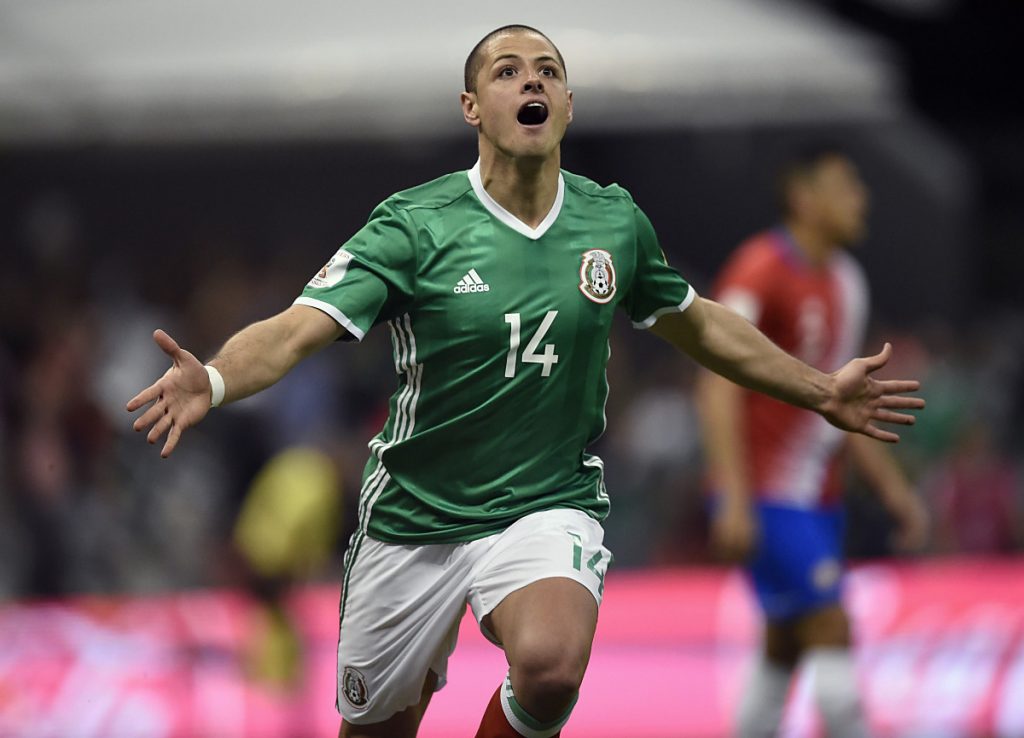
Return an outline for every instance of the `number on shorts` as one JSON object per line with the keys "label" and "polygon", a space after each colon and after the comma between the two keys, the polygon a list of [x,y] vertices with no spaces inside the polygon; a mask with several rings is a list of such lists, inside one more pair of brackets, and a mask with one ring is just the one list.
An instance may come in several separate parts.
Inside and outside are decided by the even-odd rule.
{"label": "number on shorts", "polygon": [[[599,579],[599,585],[598,592],[603,594],[605,571],[606,567],[598,568],[603,558],[603,552],[599,550],[587,561],[587,568]],[[579,535],[573,532],[567,532],[573,541],[573,568],[578,571],[582,571],[582,560],[583,552],[582,541]]]}

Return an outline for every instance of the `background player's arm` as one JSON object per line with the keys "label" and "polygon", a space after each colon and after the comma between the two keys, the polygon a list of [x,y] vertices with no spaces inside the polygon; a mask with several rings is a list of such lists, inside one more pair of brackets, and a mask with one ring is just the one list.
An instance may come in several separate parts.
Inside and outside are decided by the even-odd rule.
{"label": "background player's arm", "polygon": [[711,533],[714,546],[726,560],[739,561],[747,558],[753,549],[757,535],[757,524],[751,508],[752,495],[743,416],[743,389],[720,375],[705,371],[699,380],[696,394],[706,458],[712,485],[718,493],[720,504],[713,519]]}
{"label": "background player's arm", "polygon": [[815,411],[839,428],[862,433],[882,441],[897,442],[900,436],[873,425],[877,421],[907,425],[914,423],[914,416],[897,411],[923,408],[923,399],[900,395],[918,389],[919,383],[915,381],[873,379],[870,374],[885,365],[891,354],[891,346],[887,343],[880,353],[872,357],[854,359],[833,374],[824,374],[783,351],[740,315],[713,301],[698,297],[686,310],[661,316],[651,330],[711,370],[747,388],[759,391],[791,404]]}
{"label": "background player's arm", "polygon": [[922,501],[915,493],[912,486],[892,453],[884,446],[865,436],[851,435],[849,439],[849,448],[852,459],[860,472],[875,491],[884,506],[896,521],[898,528],[893,542],[899,548],[907,551],[921,549],[927,541],[929,518],[928,512]]}
{"label": "background player's arm", "polygon": [[[233,336],[210,363],[221,373],[225,384],[224,402],[242,399],[274,384],[301,360],[342,336],[345,330],[323,312],[309,306],[295,305],[275,316],[250,325]],[[154,341],[172,359],[172,366],[162,377],[128,402],[127,410],[131,412],[148,404],[153,403],[132,425],[137,432],[151,426],[146,441],[154,444],[165,432],[168,436],[160,455],[166,457],[173,451],[183,431],[199,422],[209,410],[211,401],[211,383],[207,371],[195,356],[182,348],[164,330],[154,332]]]}

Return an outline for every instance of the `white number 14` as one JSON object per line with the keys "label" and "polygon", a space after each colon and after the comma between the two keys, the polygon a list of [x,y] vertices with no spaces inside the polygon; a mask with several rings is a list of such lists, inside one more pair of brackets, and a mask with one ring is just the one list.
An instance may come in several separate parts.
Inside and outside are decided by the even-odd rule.
{"label": "white number 14", "polygon": [[[523,363],[536,363],[542,365],[541,376],[546,377],[550,376],[552,366],[558,362],[558,357],[554,352],[554,344],[545,344],[543,353],[538,354],[537,350],[542,340],[549,330],[559,311],[547,311],[539,327],[523,351],[521,359]],[[512,378],[516,375],[517,358],[521,337],[521,313],[509,313],[504,316],[506,322],[510,324],[510,348],[506,359],[505,378]]]}

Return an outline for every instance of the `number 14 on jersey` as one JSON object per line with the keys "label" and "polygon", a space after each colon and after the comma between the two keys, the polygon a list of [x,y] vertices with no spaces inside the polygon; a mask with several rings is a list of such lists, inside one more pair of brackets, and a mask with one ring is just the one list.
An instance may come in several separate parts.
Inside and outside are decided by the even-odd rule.
{"label": "number 14 on jersey", "polygon": [[510,327],[510,347],[507,357],[505,371],[505,378],[515,378],[519,358],[524,363],[542,364],[541,377],[549,377],[553,366],[559,360],[553,344],[545,344],[542,353],[538,353],[541,342],[551,327],[559,311],[553,310],[546,313],[539,327],[527,344],[520,358],[519,351],[521,339],[521,313],[508,313],[504,315],[505,321]]}

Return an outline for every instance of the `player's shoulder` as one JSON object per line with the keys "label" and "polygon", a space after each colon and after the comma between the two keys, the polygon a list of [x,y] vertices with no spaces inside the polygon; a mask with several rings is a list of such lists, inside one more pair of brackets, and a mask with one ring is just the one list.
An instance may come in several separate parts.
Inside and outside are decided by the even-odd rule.
{"label": "player's shoulder", "polygon": [[831,269],[833,274],[844,284],[853,289],[866,294],[868,290],[868,281],[866,273],[861,263],[846,249],[838,249],[831,261]]}
{"label": "player's shoulder", "polygon": [[729,263],[743,265],[749,269],[770,269],[782,267],[785,262],[785,251],[780,242],[780,237],[775,231],[767,230],[755,234],[742,241],[729,258]]}
{"label": "player's shoulder", "polygon": [[561,170],[566,189],[583,198],[594,198],[605,202],[612,201],[617,201],[627,205],[633,206],[633,198],[625,188],[615,183],[607,185],[602,185],[587,177],[563,170]]}
{"label": "player's shoulder", "polygon": [[715,294],[720,297],[726,290],[737,289],[751,290],[764,294],[775,290],[776,286],[787,281],[785,272],[787,268],[777,236],[774,232],[769,230],[758,233],[746,239],[727,258],[715,282]]}
{"label": "player's shoulder", "polygon": [[846,249],[837,249],[835,254],[832,259],[832,268],[842,274],[848,275],[852,278],[865,279],[864,269],[860,262]]}
{"label": "player's shoulder", "polygon": [[392,208],[404,210],[410,212],[420,210],[439,210],[456,203],[473,190],[466,170],[449,173],[432,180],[395,193],[386,200],[384,204]]}

